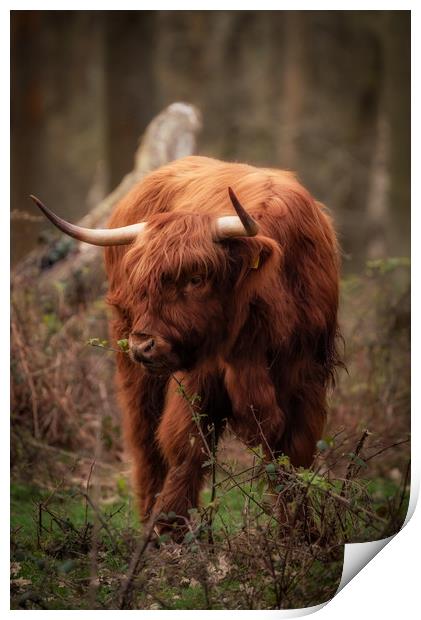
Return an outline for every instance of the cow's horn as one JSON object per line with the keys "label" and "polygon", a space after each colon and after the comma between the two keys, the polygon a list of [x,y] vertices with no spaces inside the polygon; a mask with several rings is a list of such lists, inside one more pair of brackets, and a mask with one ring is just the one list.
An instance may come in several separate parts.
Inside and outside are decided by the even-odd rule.
{"label": "cow's horn", "polygon": [[232,237],[249,236],[255,236],[258,232],[259,228],[257,223],[246,211],[239,201],[232,188],[228,186],[228,190],[231,201],[237,213],[237,216],[226,216],[218,218],[216,225],[216,234],[218,239],[224,239]]}
{"label": "cow's horn", "polygon": [[69,223],[58,216],[49,209],[35,196],[31,195],[30,197],[51,222],[64,233],[76,239],[93,245],[102,246],[106,246],[123,245],[131,243],[146,227],[146,223],[139,223],[118,228],[106,229],[91,229],[82,227]]}

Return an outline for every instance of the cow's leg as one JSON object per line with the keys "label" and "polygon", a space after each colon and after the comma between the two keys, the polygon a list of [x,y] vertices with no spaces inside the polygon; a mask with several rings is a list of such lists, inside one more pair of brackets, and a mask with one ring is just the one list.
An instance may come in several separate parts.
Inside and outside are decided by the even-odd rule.
{"label": "cow's leg", "polygon": [[306,391],[303,389],[298,395],[289,398],[287,431],[283,437],[280,446],[280,450],[290,457],[291,463],[296,467],[310,467],[313,461],[316,450],[316,446],[317,442],[322,436],[326,418],[325,387],[316,385]]}
{"label": "cow's leg", "polygon": [[[162,513],[175,513],[178,519],[172,519],[181,526],[185,526],[191,508],[197,507],[205,473],[205,468],[201,466],[209,458],[207,446],[209,445],[209,432],[205,436],[205,443],[198,429],[199,423],[204,430],[204,425],[198,417],[196,423],[190,407],[186,402],[182,402],[180,395],[176,394],[170,398],[158,431],[158,439],[161,449],[167,460],[169,469],[162,489],[154,508],[155,515]],[[161,532],[166,530],[168,525],[164,519],[158,523],[158,528]],[[183,528],[180,528],[180,536]]]}
{"label": "cow's leg", "polygon": [[157,434],[159,446],[168,464],[168,471],[163,488],[154,507],[155,518],[160,514],[176,513],[177,518],[170,519],[171,523],[163,519],[157,521],[159,532],[174,528],[174,539],[180,539],[184,532],[189,518],[189,509],[197,507],[199,503],[199,496],[208,467],[202,465],[211,458],[212,451],[212,442],[215,449],[220,434],[224,426],[224,413],[229,416],[229,404],[223,384],[214,376],[196,383],[191,377],[186,387],[178,390],[175,382],[171,384],[168,390],[166,406]]}
{"label": "cow's leg", "polygon": [[[315,456],[317,442],[322,436],[325,420],[325,386],[314,385],[306,389],[298,390],[296,395],[288,399],[286,431],[282,438],[278,451],[289,456],[291,462],[294,467],[310,467]],[[306,532],[312,532],[313,522],[306,509],[306,498],[301,499],[295,492],[291,494],[288,490],[290,482],[287,472],[280,471],[276,482],[284,485],[285,491],[281,492],[277,499],[276,510],[278,518],[281,523],[293,526],[297,518],[306,525]],[[292,500],[296,504],[292,514],[288,509],[288,505]]]}
{"label": "cow's leg", "polygon": [[162,460],[161,454],[157,451],[141,445],[136,447],[131,451],[133,460],[133,482],[140,518],[144,522],[148,520],[152,512],[153,507],[157,497],[162,488],[166,473],[166,468]]}
{"label": "cow's leg", "polygon": [[273,457],[284,433],[285,427],[285,416],[277,401],[274,385],[268,371],[266,363],[262,360],[248,360],[243,362],[237,362],[227,367],[225,378],[225,385],[231,401],[233,413],[229,423],[236,434],[249,445],[254,446],[261,444],[265,455],[269,460]]}
{"label": "cow's leg", "polygon": [[145,521],[150,517],[157,494],[161,491],[167,471],[167,466],[156,442],[155,435],[162,412],[165,395],[166,379],[147,375],[143,370],[125,357],[121,362],[118,374],[119,399],[122,405],[123,415],[123,426],[126,443],[133,462],[133,484],[141,519]]}
{"label": "cow's leg", "polygon": [[[265,460],[269,462],[280,455],[280,447],[286,428],[286,416],[278,401],[275,387],[265,360],[250,360],[242,364],[237,362],[228,368],[226,374],[226,386],[232,402],[233,414],[230,424],[237,435],[251,447],[261,444]],[[275,501],[274,509],[280,523],[288,525],[290,521],[287,504],[280,495]],[[275,483],[270,482],[269,486],[272,490],[279,481]]]}

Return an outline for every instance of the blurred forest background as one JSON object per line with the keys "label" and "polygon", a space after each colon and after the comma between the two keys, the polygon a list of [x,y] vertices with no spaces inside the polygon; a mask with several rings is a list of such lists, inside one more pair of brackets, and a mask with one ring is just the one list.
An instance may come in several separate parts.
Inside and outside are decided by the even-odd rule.
{"label": "blurred forest background", "polygon": [[[409,254],[410,184],[410,13],[402,11],[111,11],[14,11],[11,19],[12,123],[12,210],[35,212],[27,197],[32,192],[71,221],[77,220],[118,184],[124,174],[131,169],[137,143],[148,122],[170,102],[185,101],[195,104],[203,115],[203,130],[199,136],[198,153],[209,156],[295,170],[312,193],[332,210],[345,253],[344,270],[360,268],[366,259]],[[12,258],[14,263],[36,244],[40,232],[50,228],[46,221],[12,221]]]}
{"label": "blurred forest background", "polygon": [[[410,479],[410,12],[396,11],[112,11],[14,11],[11,20],[12,305],[11,384],[11,607],[20,609],[205,608],[245,609],[306,607],[332,598],[341,579],[343,543],[385,538],[399,529],[406,515]],[[102,250],[68,239],[41,217],[27,196],[34,194],[63,217],[89,227],[102,227],[117,200],[152,168],[189,153],[295,170],[305,186],[331,210],[343,250],[340,314],[346,368],[338,371],[336,388],[329,396],[329,418],[311,470],[293,470],[285,456],[268,464],[227,434],[218,450],[218,473],[203,491],[203,507],[192,516],[192,526],[182,547],[163,541],[160,549],[143,548],[141,563],[133,563],[143,542],[130,488],[130,466],[124,448],[113,378],[117,343],[108,343],[108,312]],[[278,527],[273,508],[273,498],[284,503],[294,525]]]}

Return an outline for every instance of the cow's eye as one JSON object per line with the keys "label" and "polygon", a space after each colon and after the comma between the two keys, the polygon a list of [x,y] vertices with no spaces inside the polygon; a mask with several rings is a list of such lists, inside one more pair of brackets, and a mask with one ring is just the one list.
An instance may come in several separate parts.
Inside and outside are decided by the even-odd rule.
{"label": "cow's eye", "polygon": [[200,275],[197,274],[190,277],[187,283],[188,286],[193,287],[198,287],[202,285],[204,281],[203,277]]}

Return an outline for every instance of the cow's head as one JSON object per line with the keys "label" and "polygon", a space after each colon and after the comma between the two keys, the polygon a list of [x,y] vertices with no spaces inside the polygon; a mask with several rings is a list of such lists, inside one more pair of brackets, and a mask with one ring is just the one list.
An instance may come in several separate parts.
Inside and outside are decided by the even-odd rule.
{"label": "cow's head", "polygon": [[[131,360],[142,364],[150,373],[164,374],[178,370],[193,368],[202,359],[211,357],[219,353],[228,354],[249,313],[250,303],[257,303],[261,289],[274,286],[280,255],[279,245],[269,238],[258,234],[258,224],[244,209],[230,187],[229,195],[237,215],[212,218],[209,214],[171,212],[151,215],[146,222],[114,229],[92,230],[72,225],[59,218],[35,198],[36,203],[51,221],[65,233],[88,243],[105,246],[131,245],[123,254],[113,278],[109,299],[126,319]],[[274,277],[266,277],[269,271]]]}

